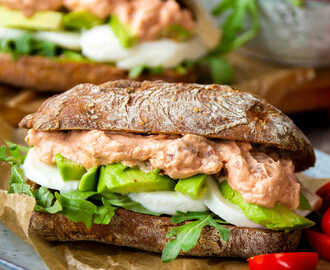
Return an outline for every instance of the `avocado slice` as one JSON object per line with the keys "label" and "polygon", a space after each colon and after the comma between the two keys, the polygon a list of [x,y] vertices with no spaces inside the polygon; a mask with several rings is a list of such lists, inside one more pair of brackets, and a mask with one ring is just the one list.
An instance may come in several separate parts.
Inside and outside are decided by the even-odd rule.
{"label": "avocado slice", "polygon": [[133,47],[137,42],[138,44],[138,37],[133,34],[129,27],[121,22],[117,16],[112,16],[109,23],[114,33],[118,39],[123,48],[128,48]]}
{"label": "avocado slice", "polygon": [[61,176],[64,181],[75,180],[80,180],[85,173],[87,172],[85,168],[78,164],[64,157],[60,154],[56,154],[55,157],[57,167],[59,170]]}
{"label": "avocado slice", "polygon": [[27,29],[32,30],[52,30],[50,31],[60,30],[61,28],[63,14],[61,12],[51,11],[40,11],[29,17],[26,17],[23,12],[18,10],[14,10],[7,8],[3,6],[0,6],[0,27],[17,28]]}
{"label": "avocado slice", "polygon": [[143,171],[136,167],[132,168],[127,167],[120,163],[117,163],[101,167],[99,180],[97,192],[101,193],[112,192],[116,193],[125,194],[132,192],[146,192],[166,190],[173,190],[175,185],[174,181],[170,178],[166,176],[159,175],[159,170],[155,170],[147,173]]}
{"label": "avocado slice", "polygon": [[170,26],[165,30],[163,34],[164,37],[169,37],[167,38],[173,39],[180,42],[183,42],[187,40],[192,37],[193,34],[188,30],[179,25],[175,24],[174,24]]}
{"label": "avocado slice", "polygon": [[272,208],[268,208],[246,202],[238,192],[232,189],[226,181],[225,181],[220,184],[220,190],[223,196],[232,203],[238,205],[242,210],[245,216],[252,221],[273,230],[283,230],[288,231],[299,228],[306,228],[315,225],[314,222],[304,217],[298,215],[293,211],[283,205],[278,204]]}
{"label": "avocado slice", "polygon": [[207,175],[203,174],[199,174],[201,175],[196,175],[188,178],[182,179],[179,180],[175,187],[175,191],[177,191],[181,193],[189,196],[193,198],[193,199],[197,199],[200,198],[206,189],[206,179]]}
{"label": "avocado slice", "polygon": [[64,28],[70,30],[75,30],[79,31],[83,29],[89,29],[95,26],[102,24],[104,21],[93,14],[89,12],[82,10],[78,11],[74,11],[64,15],[62,23]]}
{"label": "avocado slice", "polygon": [[98,167],[94,167],[94,168],[89,169],[82,177],[80,181],[79,187],[79,191],[85,191],[83,192],[92,191],[96,191],[97,186],[98,174]]}

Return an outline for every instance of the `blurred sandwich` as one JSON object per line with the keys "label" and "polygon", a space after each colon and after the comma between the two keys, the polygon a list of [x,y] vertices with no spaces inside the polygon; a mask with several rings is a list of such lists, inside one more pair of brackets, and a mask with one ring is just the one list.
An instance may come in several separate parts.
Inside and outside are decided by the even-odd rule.
{"label": "blurred sandwich", "polygon": [[195,64],[219,44],[220,32],[197,1],[155,0],[123,0],[119,1],[105,0],[42,0],[34,1],[12,0],[0,0],[0,82],[11,85],[40,90],[53,90],[58,91],[65,90],[81,82],[89,82],[98,84],[107,81],[128,78],[140,80],[147,79],[151,80],[158,79],[169,81],[197,81],[199,74],[199,65]]}

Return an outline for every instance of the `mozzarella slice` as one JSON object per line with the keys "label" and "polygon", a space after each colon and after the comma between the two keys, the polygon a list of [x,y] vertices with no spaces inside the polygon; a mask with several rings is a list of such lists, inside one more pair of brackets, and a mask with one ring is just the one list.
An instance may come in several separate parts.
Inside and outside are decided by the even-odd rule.
{"label": "mozzarella slice", "polygon": [[33,148],[28,152],[22,168],[24,174],[28,179],[44,187],[51,189],[62,191],[70,191],[77,190],[79,186],[79,181],[73,180],[75,181],[63,181],[62,177],[60,176],[59,171],[56,166],[50,166],[40,161],[37,156]]}
{"label": "mozzarella slice", "polygon": [[163,66],[165,68],[172,68],[177,66],[185,60],[195,60],[205,55],[208,51],[207,47],[200,38],[197,37],[185,42],[178,42],[168,39],[164,39],[156,41],[145,42],[138,45],[131,49],[128,56],[118,61],[117,64],[118,67],[124,69],[131,69],[137,66],[143,66],[143,65],[151,67]]}
{"label": "mozzarella slice", "polygon": [[0,28],[0,39],[15,39],[23,35],[23,34],[27,32],[23,30],[14,29],[4,28]]}
{"label": "mozzarella slice", "polygon": [[81,37],[81,46],[83,55],[84,55],[90,59],[101,62],[108,62],[121,60],[129,55],[130,50],[123,48],[109,25],[100,25],[102,26],[97,26],[89,30],[84,32]]}
{"label": "mozzarella slice", "polygon": [[234,225],[242,227],[260,228],[264,228],[264,227],[251,221],[244,215],[242,211],[237,205],[233,204],[227,200],[223,197],[216,182],[212,177],[207,177],[208,190],[204,200],[205,205],[214,213],[226,221]]}
{"label": "mozzarella slice", "polygon": [[44,31],[40,31],[33,34],[34,38],[54,43],[64,48],[76,50],[80,50],[81,46],[80,47],[80,42],[81,34],[77,33],[69,32],[56,32]]}
{"label": "mozzarella slice", "polygon": [[200,211],[207,211],[207,208],[201,200],[195,200],[182,194],[178,192],[172,191],[161,191],[157,192],[132,193],[128,194],[128,197],[134,201],[139,203],[149,210],[158,213],[171,215],[175,215],[177,211],[185,212]]}
{"label": "mozzarella slice", "polygon": [[151,67],[163,66],[165,68],[170,68],[175,67],[185,60],[194,60],[200,58],[208,52],[208,48],[199,37],[194,38],[186,42],[177,42],[169,39],[165,39],[141,43],[129,49],[123,48],[111,28],[107,25],[103,25],[101,26],[97,26],[83,33],[81,39],[81,46],[83,55],[95,61],[102,62],[117,62],[117,66],[122,69],[131,69],[135,67],[144,65]]}

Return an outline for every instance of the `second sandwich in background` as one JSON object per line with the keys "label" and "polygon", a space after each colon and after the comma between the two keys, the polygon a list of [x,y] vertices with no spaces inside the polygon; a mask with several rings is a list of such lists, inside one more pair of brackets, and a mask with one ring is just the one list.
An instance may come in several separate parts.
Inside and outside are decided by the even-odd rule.
{"label": "second sandwich in background", "polygon": [[220,38],[220,32],[197,1],[155,0],[114,1],[102,0],[94,1],[70,0],[42,1],[0,0],[0,67],[0,82],[21,87],[27,87],[39,90],[49,90],[60,91],[65,90],[80,82],[100,83],[111,80],[127,78],[140,79],[163,79],[169,81],[196,81],[198,76],[198,67],[196,63],[218,45]]}

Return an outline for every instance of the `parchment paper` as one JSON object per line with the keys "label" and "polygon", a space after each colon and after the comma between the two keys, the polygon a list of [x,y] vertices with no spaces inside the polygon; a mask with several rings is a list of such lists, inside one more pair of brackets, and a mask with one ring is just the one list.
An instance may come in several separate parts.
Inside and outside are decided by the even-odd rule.
{"label": "parchment paper", "polygon": [[[9,167],[1,164],[0,169],[0,222],[6,225],[10,230],[30,244],[41,257],[49,268],[53,270],[101,270],[105,269],[118,270],[124,270],[128,269],[137,270],[167,270],[171,269],[176,270],[188,270],[192,269],[201,270],[247,270],[248,268],[246,261],[242,260],[205,258],[179,258],[170,263],[163,264],[160,259],[160,255],[107,245],[89,242],[63,243],[50,243],[42,239],[35,235],[29,234],[28,230],[30,218],[34,207],[34,199],[24,195],[12,194],[7,194],[6,190],[9,173]],[[7,125],[0,124],[0,137],[12,138],[16,142],[22,143],[24,134],[21,130],[14,130]],[[330,262],[321,261],[317,269],[322,270],[330,269]]]}

